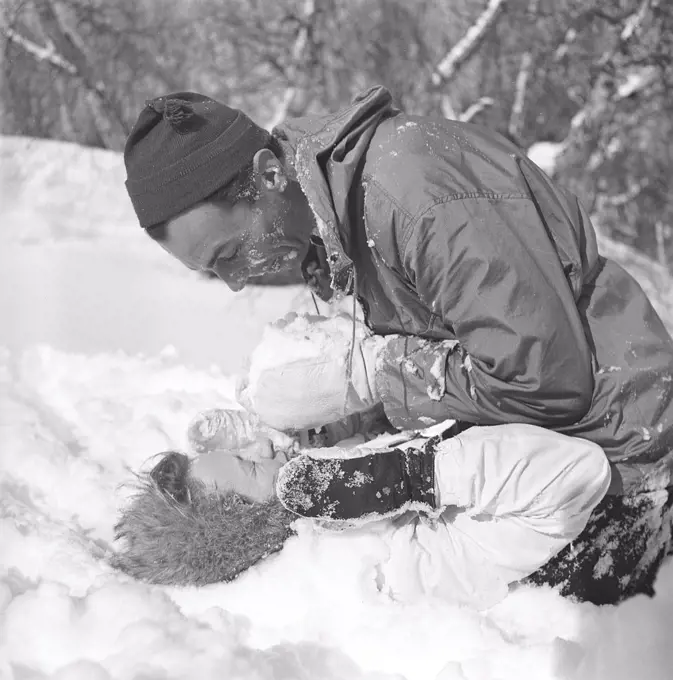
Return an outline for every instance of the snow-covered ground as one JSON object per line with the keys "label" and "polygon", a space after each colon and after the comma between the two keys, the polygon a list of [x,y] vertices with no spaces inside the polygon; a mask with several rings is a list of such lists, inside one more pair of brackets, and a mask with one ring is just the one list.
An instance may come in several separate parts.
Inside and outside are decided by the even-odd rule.
{"label": "snow-covered ground", "polygon": [[0,347],[0,680],[132,680],[241,678],[247,680],[411,679],[470,680],[595,680],[670,679],[673,672],[673,563],[662,569],[655,599],[637,598],[614,608],[572,604],[548,590],[520,589],[489,611],[477,612],[434,597],[403,604],[393,602],[376,589],[372,565],[389,549],[382,536],[364,532],[320,533],[305,522],[283,550],[231,583],[193,589],[151,587],[114,572],[107,564],[115,518],[130,492],[133,475],[157,451],[183,447],[187,421],[199,410],[231,402],[234,379],[267,322],[291,310],[313,305],[301,289],[254,289],[235,296],[218,282],[204,281],[171,261],[137,226],[123,189],[124,170],[119,155],[51,142],[0,137]]}

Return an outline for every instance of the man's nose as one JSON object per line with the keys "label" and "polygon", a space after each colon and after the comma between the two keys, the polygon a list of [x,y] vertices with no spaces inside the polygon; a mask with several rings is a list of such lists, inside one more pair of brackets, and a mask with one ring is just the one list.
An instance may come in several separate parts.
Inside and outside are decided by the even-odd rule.
{"label": "man's nose", "polygon": [[238,292],[244,288],[247,282],[247,279],[236,279],[234,280],[226,280],[225,282],[228,286],[233,292]]}
{"label": "man's nose", "polygon": [[221,280],[225,282],[228,287],[234,292],[238,292],[246,286],[248,278],[247,274],[239,272],[235,274],[217,272],[215,272]]}

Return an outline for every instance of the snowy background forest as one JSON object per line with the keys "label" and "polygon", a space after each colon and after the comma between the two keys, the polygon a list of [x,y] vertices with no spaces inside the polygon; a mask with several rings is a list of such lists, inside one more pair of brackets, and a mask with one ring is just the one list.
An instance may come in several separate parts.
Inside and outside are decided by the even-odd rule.
{"label": "snowy background forest", "polygon": [[231,583],[196,589],[155,587],[135,582],[109,568],[114,521],[133,489],[134,476],[157,451],[185,447],[186,422],[199,410],[232,402],[233,382],[265,324],[288,311],[313,308],[301,286],[255,286],[235,296],[220,282],[204,279],[173,262],[140,231],[124,190],[123,140],[145,98],[167,91],[195,89],[232,102],[269,127],[287,115],[335,109],[368,84],[383,83],[406,111],[468,119],[494,128],[518,142],[548,171],[583,197],[601,230],[601,250],[633,271],[673,330],[671,175],[673,171],[673,5],[667,0],[515,0],[173,0],[1,0],[0,5],[0,114],[0,680],[165,680],[239,678],[246,680],[593,680],[670,679],[673,667],[673,561],[662,568],[655,599],[636,598],[615,608],[573,604],[546,590],[520,589],[492,609],[479,613],[436,598],[401,604],[388,600],[373,584],[372,566],[388,549],[383,533],[325,534],[303,522],[282,551]]}
{"label": "snowy background forest", "polygon": [[75,0],[1,0],[0,5],[0,44],[3,56],[0,85],[0,131],[119,150],[146,98],[185,89],[203,92],[242,108],[258,122],[270,128],[287,116],[335,110],[372,83],[389,87],[397,104],[407,112],[459,118],[494,128],[544,160],[545,168],[582,197],[607,234],[638,249],[668,268],[673,262],[673,205],[668,187],[673,170],[673,4],[668,0],[427,0]]}

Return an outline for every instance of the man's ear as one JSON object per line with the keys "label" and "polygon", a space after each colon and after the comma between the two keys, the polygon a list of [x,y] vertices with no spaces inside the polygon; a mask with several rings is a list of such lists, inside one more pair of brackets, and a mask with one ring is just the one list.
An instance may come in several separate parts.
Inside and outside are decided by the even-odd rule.
{"label": "man's ear", "polygon": [[254,180],[259,191],[265,190],[269,191],[282,192],[288,187],[288,180],[286,172],[277,156],[269,149],[263,148],[256,153],[253,160],[253,170]]}

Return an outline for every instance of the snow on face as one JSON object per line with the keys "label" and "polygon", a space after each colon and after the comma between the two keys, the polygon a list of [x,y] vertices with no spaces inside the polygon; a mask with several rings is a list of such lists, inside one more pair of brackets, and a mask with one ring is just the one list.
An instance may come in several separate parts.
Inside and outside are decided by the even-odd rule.
{"label": "snow on face", "polygon": [[[66,224],[71,212],[62,205],[59,229],[53,228],[53,203],[82,193],[80,185],[108,186],[110,175],[123,178],[123,161],[116,156],[119,172],[110,171],[111,153],[32,141],[33,155],[22,141],[0,140],[3,163],[10,156],[48,176],[48,185],[32,185],[23,204],[14,190],[13,227],[21,227],[20,215],[31,215],[25,229],[37,240],[66,228],[69,240],[57,248],[77,268],[60,270],[64,278],[71,270],[81,284],[56,289],[70,308],[79,309],[90,284],[118,311],[103,318],[93,306],[87,321],[103,321],[96,346],[56,351],[53,338],[42,326],[31,329],[31,339],[43,332],[48,345],[20,344],[12,333],[17,316],[5,316],[0,324],[0,346],[12,338],[12,351],[0,350],[0,679],[5,680],[170,680],[235,678],[269,680],[428,680],[669,680],[673,666],[673,563],[661,570],[655,599],[640,597],[613,608],[574,604],[545,589],[520,588],[486,612],[458,606],[447,598],[421,592],[403,603],[389,596],[380,566],[395,554],[389,524],[384,522],[348,531],[327,532],[307,521],[296,522],[297,535],[280,551],[231,583],[190,590],[140,584],[108,568],[105,557],[112,547],[112,526],[138,469],[147,466],[150,455],[169,448],[184,448],[188,422],[200,410],[231,405],[234,382],[229,373],[186,365],[179,354],[161,354],[149,342],[143,325],[121,299],[130,270],[111,266],[101,278],[100,243],[93,239],[85,205],[77,204],[77,225]],[[213,298],[199,290],[180,319],[191,330],[193,356],[198,356],[199,342],[217,342],[225,355],[237,324],[260,318],[267,290],[245,296],[246,309],[213,307]],[[0,267],[0,291],[16,290],[20,264],[31,263],[30,244],[18,244],[15,269]],[[189,287],[186,272],[174,270],[175,291],[160,287],[169,309]],[[109,208],[96,203],[96,209],[109,216],[126,201],[121,180],[110,191]],[[216,313],[223,317],[222,335],[199,333],[204,319]],[[148,290],[157,290],[157,274],[165,264],[158,250],[156,264],[144,272]],[[69,169],[82,164],[70,187],[61,179],[64,155]],[[278,315],[297,307],[296,292],[283,304],[273,303]],[[138,229],[131,220],[114,224],[109,234]],[[36,324],[48,309],[25,308]],[[119,330],[135,342],[119,352]],[[90,159],[105,153],[104,172]],[[19,176],[37,181],[37,173],[23,171]],[[29,196],[40,196],[38,209],[27,201]],[[413,579],[400,568],[398,579]]]}

